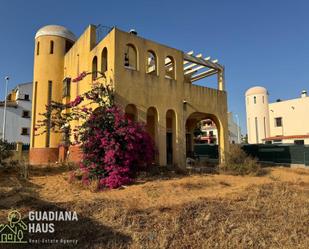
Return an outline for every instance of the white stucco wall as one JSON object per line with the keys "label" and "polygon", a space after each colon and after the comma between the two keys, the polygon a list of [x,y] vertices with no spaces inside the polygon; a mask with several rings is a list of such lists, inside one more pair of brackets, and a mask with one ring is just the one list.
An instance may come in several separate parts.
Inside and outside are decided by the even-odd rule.
{"label": "white stucco wall", "polygon": [[[17,107],[8,106],[6,114],[6,130],[5,137],[8,142],[16,142],[20,141],[26,144],[30,143],[30,136],[31,116],[31,112],[32,90],[32,83],[25,84],[21,84],[16,87],[17,91],[16,99]],[[4,107],[0,105],[0,136],[2,139],[3,117],[4,111]],[[21,135],[22,131],[22,128],[28,128],[28,135]],[[23,117],[23,111],[29,111],[29,117],[27,118]],[[24,100],[24,95],[29,94],[29,100]]]}
{"label": "white stucco wall", "polygon": [[[270,130],[270,137],[281,135],[285,136],[296,135],[309,135],[309,97],[300,98],[278,102],[272,103],[269,104]],[[276,117],[282,117],[282,127],[276,127],[275,122]]]}

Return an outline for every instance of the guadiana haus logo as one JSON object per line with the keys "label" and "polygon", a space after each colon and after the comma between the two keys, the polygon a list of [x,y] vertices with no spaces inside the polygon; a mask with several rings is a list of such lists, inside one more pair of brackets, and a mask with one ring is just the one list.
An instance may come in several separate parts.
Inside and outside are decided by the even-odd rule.
{"label": "guadiana haus logo", "polygon": [[[28,222],[24,222],[21,215],[19,211],[15,210],[8,213],[8,224],[0,224],[0,243],[12,243],[16,244],[33,243],[37,244],[50,243],[61,243],[66,244],[70,243],[77,244],[77,240],[75,239],[54,238],[52,235],[55,233],[56,229],[55,222],[71,222],[78,221],[78,217],[76,211],[30,211],[28,214]],[[30,238],[30,235],[37,235],[34,240]],[[44,238],[40,238],[39,235],[45,234]],[[51,234],[50,238],[46,238],[48,234]]]}

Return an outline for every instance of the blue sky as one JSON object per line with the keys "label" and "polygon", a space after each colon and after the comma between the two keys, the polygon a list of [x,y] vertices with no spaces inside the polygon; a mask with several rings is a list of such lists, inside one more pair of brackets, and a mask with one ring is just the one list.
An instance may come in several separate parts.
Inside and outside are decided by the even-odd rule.
{"label": "blue sky", "polygon": [[37,30],[41,27],[48,24],[57,24],[65,26],[79,36],[90,23],[111,26],[116,26],[124,30],[135,28],[141,36],[186,51],[193,50],[218,59],[226,67],[226,82],[228,94],[229,110],[240,116],[242,129],[245,130],[245,116],[244,93],[247,88],[256,85],[261,85],[267,88],[270,94],[270,100],[296,98],[303,89],[309,89],[309,2],[298,0],[291,1],[281,0],[266,0],[253,1],[249,0],[193,1],[162,1],[158,0],[148,1],[106,1],[54,0],[50,1],[38,0],[19,1],[15,0],[1,0],[0,29],[0,99],[4,97],[4,78],[7,74],[11,77],[10,89],[18,83],[32,81],[34,36]]}

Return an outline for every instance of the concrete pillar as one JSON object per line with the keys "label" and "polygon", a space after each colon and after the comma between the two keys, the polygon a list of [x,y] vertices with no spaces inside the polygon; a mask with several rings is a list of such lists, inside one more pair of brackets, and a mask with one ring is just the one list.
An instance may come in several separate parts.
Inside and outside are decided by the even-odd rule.
{"label": "concrete pillar", "polygon": [[22,160],[22,147],[23,143],[21,142],[17,142],[16,145],[17,157],[19,161]]}
{"label": "concrete pillar", "polygon": [[224,75],[224,71],[219,71],[217,75],[218,79],[217,78],[218,82],[218,90],[224,91],[225,89],[225,84],[224,80],[225,82]]}
{"label": "concrete pillar", "polygon": [[223,164],[225,161],[226,154],[229,150],[228,145],[229,147],[228,132],[228,125],[227,116],[225,116],[219,118],[219,124],[216,124],[219,129],[219,135],[218,133],[219,139],[219,164]]}

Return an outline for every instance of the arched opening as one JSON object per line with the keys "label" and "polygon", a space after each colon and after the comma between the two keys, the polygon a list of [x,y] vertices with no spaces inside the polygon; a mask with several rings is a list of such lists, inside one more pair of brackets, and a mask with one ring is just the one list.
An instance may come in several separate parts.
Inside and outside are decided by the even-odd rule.
{"label": "arched opening", "polygon": [[[158,113],[155,107],[150,107],[149,109],[148,107],[147,113],[146,128],[148,133],[149,133],[153,140],[155,144],[156,148],[158,148]],[[159,163],[159,159],[157,154],[156,153],[154,160],[157,165]]]}
{"label": "arched opening", "polygon": [[157,61],[156,54],[152,51],[148,50],[150,51],[147,51],[147,55],[146,68],[146,73],[151,74],[157,75]]}
{"label": "arched opening", "polygon": [[205,113],[195,112],[188,117],[186,121],[186,157],[192,158],[194,159],[199,158],[200,161],[209,163],[213,163],[218,164],[220,155],[219,151],[221,147],[220,140],[220,136],[222,136],[220,128],[220,123],[218,119],[215,115]]}
{"label": "arched opening", "polygon": [[127,44],[124,53],[124,64],[125,68],[133,70],[137,70],[138,69],[137,65],[138,67],[137,55],[137,51],[134,45],[130,44]]}
{"label": "arched opening", "polygon": [[97,60],[97,56],[95,56],[92,61],[92,80],[95,81],[93,80],[97,79],[97,69],[98,71],[97,63],[98,65]]}
{"label": "arched opening", "polygon": [[137,109],[135,105],[133,104],[128,104],[125,109],[125,114],[127,118],[133,121],[137,121]]}
{"label": "arched opening", "polygon": [[165,59],[165,78],[171,79],[175,79],[176,78],[175,75],[175,61],[173,57],[169,56],[168,55]]}
{"label": "arched opening", "polygon": [[176,163],[175,158],[176,160],[176,150],[175,152],[176,146],[176,115],[174,111],[175,110],[168,110],[166,114],[166,149],[167,165],[172,165]]}
{"label": "arched opening", "polygon": [[107,72],[108,68],[108,52],[106,47],[104,47],[104,48],[101,55],[101,69],[102,73],[103,73]]}
{"label": "arched opening", "polygon": [[54,41],[50,41],[50,54],[53,54],[54,52]]}

